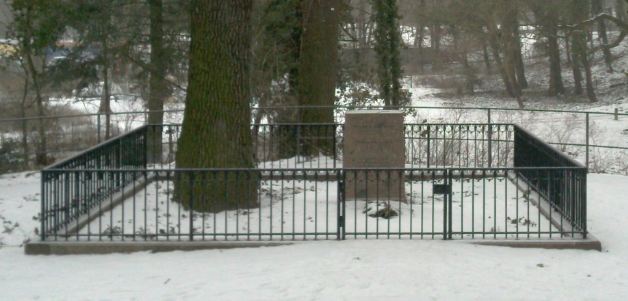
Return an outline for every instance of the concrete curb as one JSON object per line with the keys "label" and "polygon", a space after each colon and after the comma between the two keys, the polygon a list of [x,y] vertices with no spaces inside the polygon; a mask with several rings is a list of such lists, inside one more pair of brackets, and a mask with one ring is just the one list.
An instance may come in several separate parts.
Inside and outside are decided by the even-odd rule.
{"label": "concrete curb", "polygon": [[469,243],[478,245],[489,246],[495,246],[517,248],[529,248],[552,249],[570,249],[581,250],[602,251],[602,245],[600,241],[592,235],[588,234],[588,239],[582,239],[546,240],[493,240],[489,241],[485,240],[481,241],[469,241]]}
{"label": "concrete curb", "polygon": [[193,242],[182,242],[178,241],[164,242],[148,242],[144,241],[130,242],[62,242],[30,242],[23,247],[26,255],[67,255],[100,254],[125,253],[144,252],[149,251],[154,253],[159,252],[186,251],[243,248],[253,248],[282,246],[294,244],[291,242],[225,242],[221,241]]}
{"label": "concrete curb", "polygon": [[[52,242],[31,242],[24,245],[25,254],[30,255],[74,255],[149,252],[193,251],[202,250],[272,247],[285,246],[310,242],[306,241],[275,242],[269,241],[196,241],[192,242],[174,241],[163,241],[153,242],[149,241],[107,242],[69,242],[64,241]],[[588,239],[538,240],[506,240],[458,240],[450,241],[455,249],[455,242],[487,246],[493,246],[519,248],[562,249],[589,250],[602,251],[602,243],[589,233]]]}

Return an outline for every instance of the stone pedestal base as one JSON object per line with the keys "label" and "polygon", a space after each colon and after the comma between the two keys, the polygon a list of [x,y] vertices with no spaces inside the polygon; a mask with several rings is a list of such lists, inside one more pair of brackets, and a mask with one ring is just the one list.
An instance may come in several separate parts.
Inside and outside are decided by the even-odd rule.
{"label": "stone pedestal base", "polygon": [[405,198],[404,175],[402,170],[380,171],[362,171],[357,170],[346,172],[345,191],[345,197],[350,200],[387,201],[401,201],[405,202]]}
{"label": "stone pedestal base", "polygon": [[345,197],[349,199],[388,200],[401,201],[405,200],[404,178],[405,150],[404,123],[404,114],[399,111],[353,111],[345,114],[343,166],[346,170]]}

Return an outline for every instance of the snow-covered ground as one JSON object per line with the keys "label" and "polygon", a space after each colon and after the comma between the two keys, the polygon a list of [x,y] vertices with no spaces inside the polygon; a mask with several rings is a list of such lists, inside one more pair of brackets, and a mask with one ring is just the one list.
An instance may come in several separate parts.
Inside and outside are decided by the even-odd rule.
{"label": "snow-covered ground", "polygon": [[[221,240],[270,239],[269,233],[274,233],[273,240],[297,238],[323,239],[327,236],[335,237],[338,210],[337,183],[331,174],[328,181],[298,181],[288,180],[262,181],[259,192],[260,204],[252,208],[211,213],[191,212],[174,201],[172,181],[153,182],[110,212],[106,212],[80,231],[81,235],[97,239],[100,234],[113,234],[116,240],[123,234],[128,240],[136,235],[150,239],[180,239],[187,240],[191,225],[196,235]],[[497,175],[493,178],[481,179],[452,180],[452,232],[484,232],[489,237],[493,237],[492,233],[501,238],[506,231],[509,238],[523,237],[530,233],[534,237],[548,238],[553,231],[553,238],[560,237],[558,226],[553,226],[537,208],[534,194],[530,196],[517,190],[515,183]],[[370,199],[345,200],[345,229],[347,239],[359,239],[378,235],[382,237],[395,236],[410,232],[415,236],[442,237],[444,201],[443,196],[432,192],[432,185],[440,180],[415,181],[407,182],[404,189],[406,202],[382,201],[388,195],[384,184],[378,193],[379,203],[371,190]],[[389,206],[399,215],[388,219],[374,217],[375,213]],[[374,174],[369,181],[375,186]],[[465,239],[471,238],[471,234],[464,234]],[[241,202],[239,207],[244,207],[245,202]]]}
{"label": "snow-covered ground", "polygon": [[0,239],[4,244],[0,249],[0,299],[7,300],[285,300],[598,300],[626,300],[628,296],[628,242],[626,232],[628,217],[628,177],[593,174],[589,176],[588,196],[589,230],[603,242],[603,252],[566,250],[518,249],[470,245],[461,241],[403,240],[360,240],[308,242],[288,246],[251,249],[215,250],[189,252],[120,254],[91,256],[25,256],[20,245],[24,239],[36,239],[34,228],[38,226],[36,218],[39,208],[39,175],[30,173],[0,175],[0,218],[4,228],[0,233]]}

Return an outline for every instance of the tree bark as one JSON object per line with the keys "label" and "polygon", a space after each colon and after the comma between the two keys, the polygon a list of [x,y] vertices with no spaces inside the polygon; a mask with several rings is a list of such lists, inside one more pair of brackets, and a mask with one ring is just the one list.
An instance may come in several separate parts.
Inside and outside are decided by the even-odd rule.
{"label": "tree bark", "polygon": [[401,86],[400,84],[401,70],[399,58],[399,49],[401,46],[401,39],[397,19],[397,9],[396,0],[374,0],[373,5],[375,12],[376,29],[375,30],[375,48],[379,62],[378,71],[380,86],[380,95],[384,100],[386,108],[391,109],[398,109],[401,103]]}
{"label": "tree bark", "polygon": [[[596,102],[597,100],[594,89],[590,63],[588,58],[587,49],[587,33],[582,30],[576,30],[572,32],[572,56],[574,75],[574,80],[576,84],[576,93],[581,95],[583,91],[582,86],[582,76],[581,72],[583,69],[585,73],[586,89],[587,96],[590,102]],[[572,4],[572,14],[574,23],[579,23],[585,20],[588,15],[588,9],[587,0],[574,0]]]}
{"label": "tree bark", "polygon": [[[251,115],[249,82],[251,39],[251,28],[252,0],[192,0],[191,5],[191,39],[187,97],[181,136],[179,140],[176,161],[177,168],[254,168],[254,160],[251,133]],[[194,173],[188,173],[175,180],[175,197],[185,207],[200,211],[216,211],[254,206],[257,202],[258,177],[250,172],[240,174],[233,172],[222,172],[210,174],[201,175]]]}
{"label": "tree bark", "polygon": [[500,47],[500,43],[499,38],[500,34],[496,22],[492,18],[488,22],[487,26],[488,32],[488,37],[489,43],[492,49],[493,57],[499,71],[507,93],[512,97],[517,97],[519,96],[514,86],[511,76],[509,76],[509,70],[502,58],[501,51],[502,53],[502,47]]}
{"label": "tree bark", "polygon": [[[512,88],[513,94],[512,96],[519,99],[521,95],[521,89],[527,85],[527,81],[525,77],[521,55],[520,42],[517,17],[517,9],[514,3],[508,4],[500,2],[499,7],[502,13],[501,28],[494,30],[498,31],[501,38],[501,44],[504,48],[502,51],[504,59],[503,62],[505,73],[508,78]],[[520,58],[522,62],[518,62]]]}
{"label": "tree bark", "polygon": [[148,117],[147,124],[158,126],[150,128],[148,139],[148,158],[149,162],[157,163],[161,161],[162,147],[162,128],[164,112],[164,101],[167,96],[167,83],[165,80],[167,65],[164,44],[163,19],[163,5],[162,0],[149,0],[150,22],[150,30],[149,39],[151,48],[149,68],[150,77],[149,82]]}
{"label": "tree bark", "polygon": [[[606,22],[603,18],[597,21],[597,27],[598,37],[600,44],[604,45],[608,45],[608,39]],[[607,47],[602,47],[603,57],[604,57],[604,61],[609,71],[609,72],[613,72],[612,63],[612,55],[610,49]],[[592,6],[592,13],[594,16],[599,14],[603,12],[603,4],[602,0],[592,0],[591,4]]]}
{"label": "tree bark", "polygon": [[[20,106],[20,114],[22,118],[21,125],[22,136],[21,138],[23,157],[23,166],[24,170],[27,170],[29,166],[29,157],[28,128],[28,122],[26,119],[26,111],[27,107],[26,103],[28,98],[29,84],[29,79],[27,75],[24,78],[24,82],[22,98]],[[23,64],[23,61],[20,63]]]}
{"label": "tree bark", "polygon": [[422,74],[424,71],[424,59],[425,61],[424,54],[423,42],[424,40],[424,28],[422,24],[417,25],[417,30],[418,36],[417,41],[414,43],[416,44],[418,48],[419,58],[419,70]]}
{"label": "tree bark", "polygon": [[483,57],[484,63],[487,71],[490,71],[491,68],[490,55],[488,50],[488,46],[485,39],[482,39],[482,43]]}
{"label": "tree bark", "polygon": [[549,94],[550,96],[554,96],[561,95],[565,93],[565,89],[563,84],[560,53],[560,49],[557,36],[558,32],[556,27],[552,26],[553,27],[548,28],[548,33],[547,37],[548,41],[548,54],[550,65],[550,71]]}
{"label": "tree bark", "polygon": [[437,71],[441,70],[443,66],[442,65],[440,49],[441,39],[441,26],[438,24],[433,24],[430,28],[431,51],[432,55],[432,70]]}
{"label": "tree bark", "polygon": [[26,25],[25,36],[23,39],[22,48],[26,62],[25,66],[26,76],[31,78],[35,92],[35,100],[37,108],[37,114],[42,118],[38,119],[37,128],[39,139],[36,149],[36,164],[41,165],[45,165],[49,163],[47,152],[47,140],[45,128],[45,121],[43,118],[45,116],[44,99],[42,91],[42,86],[40,81],[39,72],[35,64],[33,56],[33,50],[31,46],[31,39],[33,39],[32,6],[27,6],[25,13],[25,21]]}
{"label": "tree bark", "polygon": [[523,59],[521,42],[519,26],[517,19],[513,19],[513,36],[514,42],[513,40],[514,45],[513,50],[514,50],[513,54],[515,57],[515,64],[518,82],[520,87],[524,89],[528,87],[528,82],[526,78],[525,71],[525,67]]}
{"label": "tree bark", "polygon": [[616,10],[616,17],[622,21],[628,21],[628,14],[626,6],[626,1],[624,0],[616,0],[615,10]]}
{"label": "tree bark", "polygon": [[112,135],[111,130],[111,114],[112,112],[110,102],[110,89],[109,76],[110,70],[108,54],[109,54],[108,44],[106,36],[103,36],[102,43],[103,47],[102,60],[102,69],[103,85],[99,110],[99,113],[105,114],[105,139],[109,139]]}
{"label": "tree bark", "polygon": [[541,1],[541,3],[535,2],[531,3],[533,12],[536,20],[540,27],[541,34],[547,39],[547,54],[549,61],[549,79],[548,96],[556,96],[564,94],[565,90],[562,77],[560,50],[558,31],[559,12],[557,7],[553,6],[545,7]]}
{"label": "tree bark", "polygon": [[[300,110],[301,122],[305,124],[318,123],[334,123],[334,108],[337,77],[338,53],[339,18],[342,2],[335,0],[303,0],[302,4],[303,20],[303,33],[301,43],[301,53],[299,59],[299,105],[307,107]],[[321,128],[312,126],[304,126],[301,132],[303,139],[302,151],[304,155],[314,156],[321,153],[328,155],[333,152],[333,139],[330,135],[336,133],[322,133]]]}

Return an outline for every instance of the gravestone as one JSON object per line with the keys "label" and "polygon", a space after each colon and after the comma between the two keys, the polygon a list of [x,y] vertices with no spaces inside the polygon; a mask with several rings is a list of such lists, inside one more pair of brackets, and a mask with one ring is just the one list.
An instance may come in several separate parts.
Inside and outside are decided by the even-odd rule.
{"label": "gravestone", "polygon": [[[404,176],[403,169],[405,165],[404,114],[399,111],[354,111],[346,113],[345,117],[343,166],[346,170],[345,195],[346,199],[405,201]],[[390,169],[388,170],[372,170],[374,169]]]}

